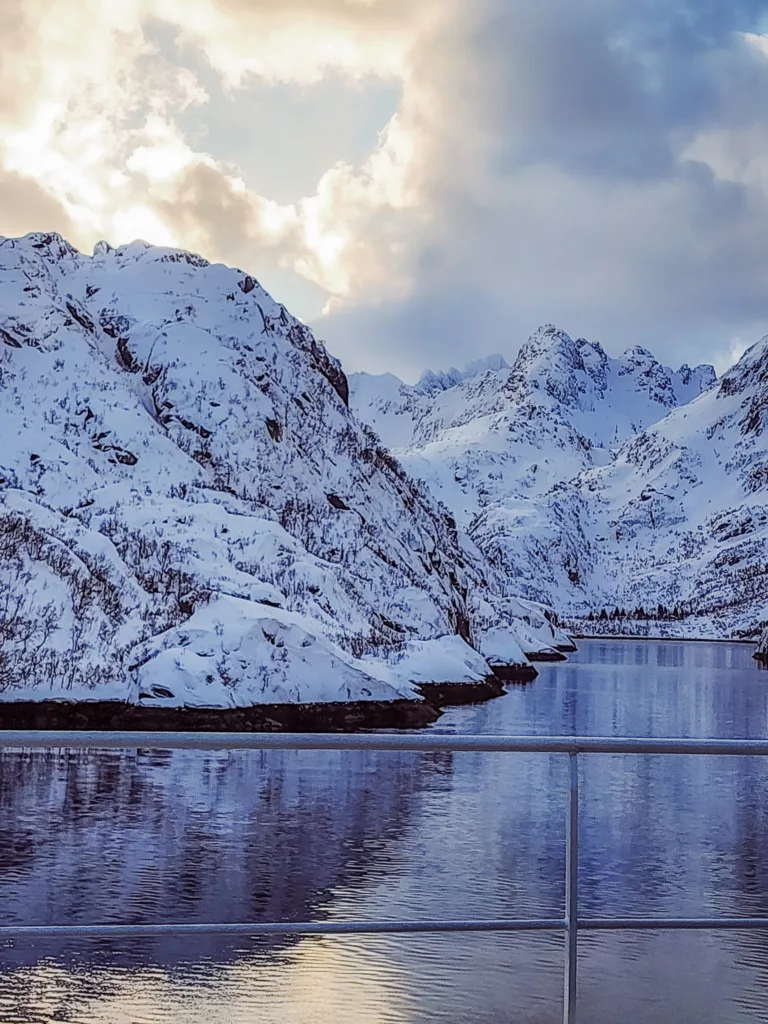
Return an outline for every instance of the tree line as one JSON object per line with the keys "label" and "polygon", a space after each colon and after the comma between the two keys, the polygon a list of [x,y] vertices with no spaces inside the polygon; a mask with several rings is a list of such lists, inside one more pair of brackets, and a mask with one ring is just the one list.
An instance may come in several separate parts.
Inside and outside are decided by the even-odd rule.
{"label": "tree line", "polygon": [[660,602],[656,607],[649,610],[644,609],[641,605],[632,610],[616,607],[611,611],[605,608],[601,609],[599,613],[590,611],[587,617],[587,621],[613,621],[617,619],[667,621],[673,621],[680,620],[686,617],[686,613],[683,607],[676,604],[673,608],[669,608]]}

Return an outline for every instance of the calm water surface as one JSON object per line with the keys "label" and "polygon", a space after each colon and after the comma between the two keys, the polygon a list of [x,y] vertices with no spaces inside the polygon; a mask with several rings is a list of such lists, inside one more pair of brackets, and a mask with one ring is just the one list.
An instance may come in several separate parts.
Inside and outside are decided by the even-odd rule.
{"label": "calm water surface", "polygon": [[[282,752],[80,752],[8,753],[0,757],[0,903],[4,923],[34,923],[443,917],[560,916],[563,902],[565,758],[540,755]],[[0,947],[0,1022],[66,1022],[89,1024],[414,1024],[418,1022],[558,1022],[561,1018],[562,936],[478,935],[247,940],[187,939],[10,942]],[[768,765],[756,758],[596,757],[582,759],[581,894],[585,915],[768,915]],[[567,663],[542,666],[539,680],[487,705],[452,710],[434,727],[440,732],[644,736],[766,737],[768,733],[768,672],[757,669],[747,645],[585,641]],[[583,1024],[768,1022],[768,933],[580,935],[579,1004]]]}

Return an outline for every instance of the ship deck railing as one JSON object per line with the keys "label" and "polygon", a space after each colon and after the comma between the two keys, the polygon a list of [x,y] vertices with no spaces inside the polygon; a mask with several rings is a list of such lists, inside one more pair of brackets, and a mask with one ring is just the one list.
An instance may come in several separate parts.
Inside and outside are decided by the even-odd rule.
{"label": "ship deck railing", "polygon": [[0,751],[17,749],[126,749],[399,751],[467,753],[558,754],[567,756],[569,764],[565,819],[565,912],[558,917],[442,920],[356,920],[115,924],[108,923],[39,925],[5,924],[0,927],[0,939],[84,937],[132,938],[171,935],[314,935],[503,932],[564,932],[563,1024],[577,1024],[578,932],[597,931],[727,930],[768,929],[768,917],[582,917],[579,912],[579,758],[599,754],[635,755],[768,756],[768,740],[460,735],[431,732],[397,733],[271,733],[38,731],[0,730]]}

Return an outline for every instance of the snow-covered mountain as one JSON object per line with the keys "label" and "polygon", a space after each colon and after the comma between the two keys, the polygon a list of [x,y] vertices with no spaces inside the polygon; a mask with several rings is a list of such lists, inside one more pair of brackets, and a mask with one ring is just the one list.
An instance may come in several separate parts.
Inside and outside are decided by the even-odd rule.
{"label": "snow-covered mountain", "polygon": [[612,360],[601,347],[548,326],[539,330],[521,350],[511,370],[498,363],[472,371],[424,376],[433,386],[407,386],[393,379],[356,375],[350,379],[353,408],[377,428],[407,469],[430,485],[505,580],[509,592],[553,605],[576,630],[722,637],[754,634],[768,618],[768,443],[768,338],[754,346],[717,382],[711,366],[664,368],[646,349],[634,348]]}
{"label": "snow-covered mountain", "polygon": [[[712,366],[666,368],[642,347],[631,348],[618,358],[609,358],[599,344],[571,337],[551,325],[539,329],[521,349],[511,369],[500,357],[448,374],[426,374],[412,387],[390,376],[353,375],[350,379],[352,407],[376,429],[408,471],[428,484],[499,572],[509,593],[547,602],[573,620],[606,609],[681,605],[710,617],[669,629],[721,635],[765,616],[759,583],[762,515],[759,494],[764,467],[756,381],[761,373],[752,366],[759,346],[717,385]],[[738,419],[743,404],[752,419]]]}
{"label": "snow-covered mountain", "polygon": [[7,696],[64,694],[220,705],[416,697],[415,683],[480,681],[490,670],[526,662],[517,640],[529,649],[566,641],[538,606],[510,601],[481,554],[461,538],[453,520],[349,411],[347,377],[321,343],[248,275],[180,251],[134,243],[115,250],[100,242],[91,258],[77,252],[57,234],[0,240],[0,690]]}
{"label": "snow-covered mountain", "polygon": [[574,340],[550,324],[539,329],[520,350],[511,369],[500,355],[445,374],[427,373],[412,387],[389,375],[354,374],[350,377],[351,403],[359,418],[369,422],[411,474],[424,480],[466,529],[489,507],[512,496],[538,496],[589,467],[611,463],[614,448],[676,407],[689,401],[715,382],[714,370],[711,366],[681,367],[677,372],[663,366],[646,350],[636,346],[617,358],[608,357],[600,345],[583,339]]}
{"label": "snow-covered mountain", "polygon": [[768,614],[768,337],[751,348],[710,390],[629,440],[609,466],[587,470],[571,482],[554,487],[535,508],[512,501],[486,514],[475,526],[485,548],[509,571],[527,581],[523,592],[551,598],[574,618],[604,614],[591,628],[601,632],[661,632],[703,636],[755,635]]}

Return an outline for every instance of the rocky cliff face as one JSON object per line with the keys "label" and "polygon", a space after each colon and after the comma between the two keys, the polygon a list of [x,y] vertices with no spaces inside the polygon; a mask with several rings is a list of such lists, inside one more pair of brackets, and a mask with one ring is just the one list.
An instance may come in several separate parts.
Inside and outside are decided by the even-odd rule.
{"label": "rocky cliff face", "polygon": [[184,252],[135,243],[115,250],[100,242],[91,258],[77,252],[57,235],[37,235],[0,241],[0,690],[7,696],[27,692],[213,704],[415,697],[415,683],[481,680],[490,668],[478,651],[489,628],[504,633],[508,658],[525,661],[515,641],[516,622],[481,555],[460,541],[455,522],[350,412],[347,377],[321,343],[248,275]]}

